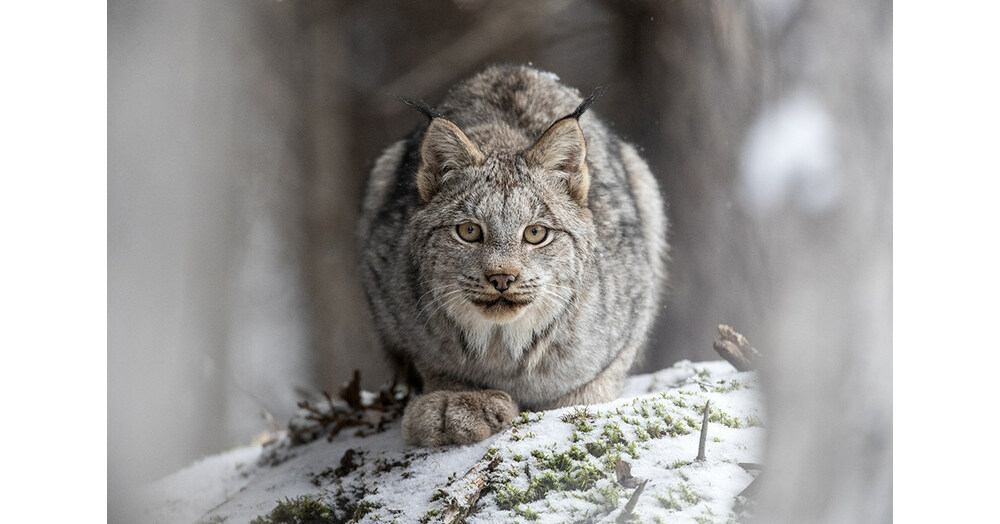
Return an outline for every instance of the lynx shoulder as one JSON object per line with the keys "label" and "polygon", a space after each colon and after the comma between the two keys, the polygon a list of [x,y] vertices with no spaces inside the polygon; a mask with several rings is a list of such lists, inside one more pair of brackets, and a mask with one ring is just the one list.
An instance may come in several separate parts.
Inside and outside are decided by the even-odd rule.
{"label": "lynx shoulder", "polygon": [[554,75],[526,67],[500,66],[490,68],[454,87],[435,110],[420,105],[430,121],[384,151],[371,173],[359,230],[363,251],[363,282],[382,344],[395,361],[415,371],[424,391],[405,410],[402,432],[409,442],[428,446],[479,441],[501,429],[520,411],[608,401],[617,397],[629,368],[645,346],[666,279],[667,222],[656,181],[634,147],[619,139],[587,108],[593,100],[560,83]]}

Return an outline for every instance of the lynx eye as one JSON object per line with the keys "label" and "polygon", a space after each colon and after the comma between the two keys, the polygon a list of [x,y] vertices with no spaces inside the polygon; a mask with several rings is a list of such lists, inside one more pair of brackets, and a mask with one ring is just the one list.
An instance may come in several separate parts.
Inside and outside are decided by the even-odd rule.
{"label": "lynx eye", "polygon": [[539,225],[531,225],[526,228],[524,232],[524,240],[531,244],[538,244],[544,241],[547,237],[548,231],[546,227]]}
{"label": "lynx eye", "polygon": [[457,226],[457,232],[461,239],[468,242],[476,242],[482,240],[482,230],[479,225],[471,222],[466,222]]}

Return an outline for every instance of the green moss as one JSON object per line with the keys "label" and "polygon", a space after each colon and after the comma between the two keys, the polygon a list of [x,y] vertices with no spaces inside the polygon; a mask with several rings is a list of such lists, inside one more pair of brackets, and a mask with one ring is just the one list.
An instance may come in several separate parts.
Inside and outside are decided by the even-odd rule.
{"label": "green moss", "polygon": [[[540,472],[533,474],[529,464],[525,464],[524,472],[528,479],[528,487],[523,490],[513,487],[508,479],[491,480],[491,486],[495,492],[497,505],[502,509],[515,512],[519,506],[543,499],[553,492],[584,491],[592,489],[600,479],[608,477],[608,473],[595,465],[584,450],[576,446],[571,446],[569,450],[557,453],[535,448],[531,453],[536,462],[535,466]],[[527,518],[523,513],[518,514]]]}
{"label": "green moss", "polygon": [[602,442],[599,441],[595,442],[588,442],[585,446],[588,452],[595,457],[599,458],[604,455],[607,451],[607,446]]}
{"label": "green moss", "polygon": [[382,507],[382,505],[378,503],[374,503],[369,501],[361,501],[356,508],[353,514],[350,519],[352,521],[358,521],[368,514],[374,510]]}
{"label": "green moss", "polygon": [[[712,408],[711,413],[708,420],[713,423],[719,423],[731,428],[737,429],[743,427],[743,426],[739,418],[734,417],[723,411],[717,408]],[[704,415],[705,409],[705,405],[698,405],[695,408],[699,415]]]}
{"label": "green moss", "polygon": [[599,487],[586,494],[583,498],[588,501],[597,505],[600,507],[599,512],[606,512],[612,511],[618,507],[620,500],[620,495],[616,483],[606,487]]}
{"label": "green moss", "polygon": [[420,522],[422,523],[426,523],[439,514],[441,510],[434,509],[430,509],[421,517]]}
{"label": "green moss", "polygon": [[528,493],[532,500],[538,500],[544,497],[544,495],[558,487],[560,483],[556,475],[551,472],[545,472],[534,477],[529,487]]}
{"label": "green moss", "polygon": [[[689,426],[693,429],[699,429],[697,424],[691,427],[691,423],[695,421],[689,417],[685,417],[684,422],[675,419],[667,430],[671,437],[675,437],[679,435],[685,435],[691,432],[688,426]],[[687,426],[684,426],[686,422]]]}
{"label": "green moss", "polygon": [[502,509],[509,510],[521,504],[528,502],[525,492],[512,487],[508,482],[496,490],[496,499],[498,507]]}
{"label": "green moss", "polygon": [[268,515],[260,516],[252,520],[250,524],[324,524],[338,522],[331,508],[324,503],[318,496],[303,495],[293,499],[287,498],[283,501],[278,501],[276,506]]}
{"label": "green moss", "polygon": [[607,477],[606,473],[594,465],[588,462],[588,463],[581,464],[571,470],[562,480],[561,485],[568,490],[587,490],[592,488],[598,480]]}
{"label": "green moss", "polygon": [[716,411],[711,414],[709,418],[710,422],[716,423],[720,423],[728,427],[736,429],[741,428],[742,424],[739,418],[733,417],[726,413],[721,411]]}
{"label": "green moss", "polygon": [[620,426],[616,423],[612,423],[604,426],[603,431],[604,437],[612,444],[620,444],[625,442],[625,438]]}
{"label": "green moss", "polygon": [[524,433],[524,434],[518,432],[517,428],[514,428],[511,433],[511,439],[515,441],[519,441],[536,437],[537,435],[533,432]]}
{"label": "green moss", "polygon": [[712,524],[719,521],[709,507],[705,507],[701,516],[694,516],[694,520],[699,524]]}
{"label": "green moss", "polygon": [[675,511],[701,502],[701,497],[691,489],[690,485],[686,482],[681,482],[675,487],[669,487],[667,496],[657,495],[656,498],[664,508]]}
{"label": "green moss", "polygon": [[632,417],[623,417],[621,418],[622,422],[635,426],[639,426],[641,423],[638,418]]}
{"label": "green moss", "polygon": [[596,418],[596,414],[590,412],[588,407],[584,406],[585,407],[576,407],[572,412],[564,414],[560,418],[563,422],[573,424],[577,432],[584,433],[588,433],[594,429],[590,422]]}
{"label": "green moss", "polygon": [[550,456],[539,450],[532,451],[532,454],[539,462],[543,468],[562,472],[570,471],[575,463],[586,458],[586,454],[576,446],[572,446],[569,451],[561,453],[555,453]]}
{"label": "green moss", "polygon": [[544,416],[542,412],[535,413],[528,411],[519,413],[521,414],[511,423],[514,428],[521,428],[541,420]]}
{"label": "green moss", "polygon": [[572,445],[566,453],[574,460],[580,461],[586,459],[587,453],[575,445]]}
{"label": "green moss", "polygon": [[715,386],[714,390],[718,393],[727,393],[735,391],[745,387],[744,385],[737,380],[733,380],[727,385],[723,384]]}
{"label": "green moss", "polygon": [[690,465],[693,462],[679,459],[678,458],[671,466],[672,469],[676,469],[676,468]]}
{"label": "green moss", "polygon": [[535,512],[527,507],[523,507],[518,506],[514,508],[514,512],[518,515],[523,517],[530,521],[539,520],[540,516]]}

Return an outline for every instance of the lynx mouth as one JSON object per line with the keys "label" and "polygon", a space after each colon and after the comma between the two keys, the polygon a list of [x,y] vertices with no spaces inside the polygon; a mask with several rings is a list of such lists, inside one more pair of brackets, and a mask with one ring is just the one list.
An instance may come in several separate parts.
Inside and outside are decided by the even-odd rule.
{"label": "lynx mouth", "polygon": [[481,308],[487,313],[503,313],[516,311],[529,304],[532,301],[501,295],[491,299],[475,298],[468,299]]}

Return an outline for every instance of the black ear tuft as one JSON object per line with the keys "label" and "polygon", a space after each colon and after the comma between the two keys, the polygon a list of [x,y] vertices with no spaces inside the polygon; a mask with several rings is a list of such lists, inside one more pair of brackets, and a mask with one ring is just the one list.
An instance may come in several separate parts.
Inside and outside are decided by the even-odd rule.
{"label": "black ear tuft", "polygon": [[596,100],[605,93],[607,87],[599,86],[594,88],[591,94],[577,107],[575,111],[565,118],[572,118],[579,119]]}
{"label": "black ear tuft", "polygon": [[442,114],[432,108],[425,102],[421,100],[412,100],[394,93],[392,95],[410,107],[416,110],[425,116],[428,120],[432,120],[435,118],[445,118]]}

